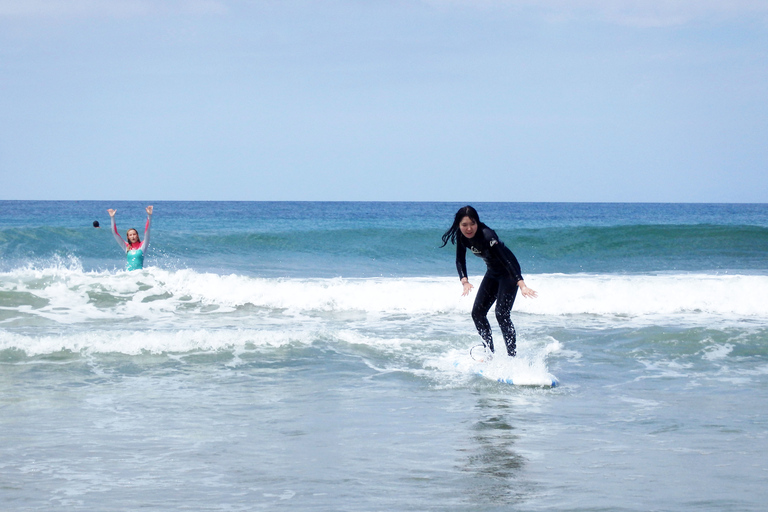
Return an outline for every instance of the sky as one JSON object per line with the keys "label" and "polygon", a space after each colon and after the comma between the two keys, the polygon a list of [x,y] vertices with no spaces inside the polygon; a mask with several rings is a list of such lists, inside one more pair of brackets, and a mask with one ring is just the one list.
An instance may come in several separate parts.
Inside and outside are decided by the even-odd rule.
{"label": "sky", "polygon": [[386,201],[768,202],[768,2],[759,0],[399,0],[0,0],[0,200],[249,200]]}

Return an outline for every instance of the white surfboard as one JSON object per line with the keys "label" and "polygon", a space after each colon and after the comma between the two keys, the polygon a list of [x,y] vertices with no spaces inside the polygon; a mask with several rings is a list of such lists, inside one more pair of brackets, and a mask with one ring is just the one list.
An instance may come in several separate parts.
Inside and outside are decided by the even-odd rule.
{"label": "white surfboard", "polygon": [[550,374],[543,375],[514,375],[514,373],[507,374],[500,372],[480,368],[476,370],[476,374],[490,380],[502,383],[519,386],[550,387],[556,387],[558,384],[558,380]]}
{"label": "white surfboard", "polygon": [[546,387],[556,387],[559,383],[556,377],[539,367],[532,366],[522,359],[503,358],[499,357],[489,362],[476,361],[467,357],[454,362],[454,367],[464,372],[470,372],[487,379],[501,383],[519,386]]}

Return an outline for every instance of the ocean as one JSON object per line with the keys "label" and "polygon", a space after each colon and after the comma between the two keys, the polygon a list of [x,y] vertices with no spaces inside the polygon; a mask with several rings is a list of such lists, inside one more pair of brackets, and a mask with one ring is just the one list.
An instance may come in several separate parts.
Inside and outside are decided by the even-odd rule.
{"label": "ocean", "polygon": [[[453,246],[439,247],[460,203],[317,202],[190,202],[0,201],[0,508],[4,511],[312,511],[763,511],[768,500],[768,215],[766,204],[618,204],[474,203],[482,218],[518,257],[527,284],[538,292],[536,300],[518,296],[511,316],[518,332],[518,358],[496,355],[492,364],[527,384],[555,378],[558,386],[510,385],[479,376],[469,350],[480,342],[470,317],[474,294],[462,298]],[[130,227],[143,228],[147,204],[154,204],[151,242],[143,271],[125,272],[125,257],[110,234],[107,208],[115,208],[121,235]],[[480,259],[467,254],[470,282],[478,286],[485,268]],[[492,310],[489,315],[497,346],[503,346]]]}

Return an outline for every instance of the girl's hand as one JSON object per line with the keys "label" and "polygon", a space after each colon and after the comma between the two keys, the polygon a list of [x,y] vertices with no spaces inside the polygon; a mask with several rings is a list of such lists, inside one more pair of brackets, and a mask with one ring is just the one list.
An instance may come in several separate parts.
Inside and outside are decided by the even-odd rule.
{"label": "girl's hand", "polygon": [[525,284],[524,280],[520,280],[519,282],[518,280],[518,286],[523,296],[527,298],[536,298],[538,295],[536,291],[530,288]]}
{"label": "girl's hand", "polygon": [[151,205],[147,207],[146,206],[146,211],[148,215],[152,215],[153,211],[153,206]]}
{"label": "girl's hand", "polygon": [[110,216],[110,217],[114,217],[116,213],[116,210],[112,209],[109,209],[107,210]]}
{"label": "girl's hand", "polygon": [[469,294],[471,290],[474,286],[467,281],[462,281],[463,289],[462,296],[465,296]]}

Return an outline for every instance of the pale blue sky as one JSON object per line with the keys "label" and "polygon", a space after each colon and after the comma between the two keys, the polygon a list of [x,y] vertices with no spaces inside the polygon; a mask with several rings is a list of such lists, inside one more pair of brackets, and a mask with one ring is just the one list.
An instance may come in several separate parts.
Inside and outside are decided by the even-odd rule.
{"label": "pale blue sky", "polygon": [[753,0],[708,1],[534,0],[265,1],[257,0],[0,0],[0,199],[561,201],[768,202],[768,2]]}

